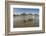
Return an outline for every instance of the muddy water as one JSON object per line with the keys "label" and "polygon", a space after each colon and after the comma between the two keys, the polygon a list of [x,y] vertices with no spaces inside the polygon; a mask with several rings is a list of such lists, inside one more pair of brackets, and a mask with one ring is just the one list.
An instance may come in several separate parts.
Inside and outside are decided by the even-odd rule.
{"label": "muddy water", "polygon": [[39,16],[35,15],[35,16],[30,15],[26,16],[28,15],[24,16],[14,16],[13,18],[13,22],[14,26],[13,24],[14,28],[17,27],[38,27],[39,25]]}

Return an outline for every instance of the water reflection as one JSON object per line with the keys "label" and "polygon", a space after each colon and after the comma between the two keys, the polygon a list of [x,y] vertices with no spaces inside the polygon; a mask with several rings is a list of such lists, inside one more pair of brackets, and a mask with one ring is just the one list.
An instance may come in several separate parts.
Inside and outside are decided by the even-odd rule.
{"label": "water reflection", "polygon": [[14,24],[13,22],[14,26],[13,24],[14,28],[17,27],[38,27],[39,25],[39,16],[37,15],[32,16],[34,15],[24,15],[26,16],[20,15],[22,16],[16,16],[12,17],[15,18],[13,20]]}

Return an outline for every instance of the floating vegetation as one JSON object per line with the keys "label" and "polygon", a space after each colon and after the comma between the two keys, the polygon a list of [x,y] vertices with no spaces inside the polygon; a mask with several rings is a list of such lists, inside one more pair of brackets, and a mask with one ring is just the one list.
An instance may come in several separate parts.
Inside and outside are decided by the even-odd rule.
{"label": "floating vegetation", "polygon": [[28,19],[28,21],[32,21],[34,19]]}

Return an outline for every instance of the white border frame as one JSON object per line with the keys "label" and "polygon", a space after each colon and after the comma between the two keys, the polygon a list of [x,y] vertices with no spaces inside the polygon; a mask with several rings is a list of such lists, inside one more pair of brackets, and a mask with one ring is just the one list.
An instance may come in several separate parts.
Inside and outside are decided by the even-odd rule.
{"label": "white border frame", "polygon": [[[38,30],[42,30],[42,6],[34,6],[30,5],[30,6],[18,5],[10,5],[10,32],[19,31],[33,31]],[[39,8],[39,16],[40,14],[39,18],[40,22],[39,20],[39,27],[32,27],[20,28],[13,28],[13,8]]]}

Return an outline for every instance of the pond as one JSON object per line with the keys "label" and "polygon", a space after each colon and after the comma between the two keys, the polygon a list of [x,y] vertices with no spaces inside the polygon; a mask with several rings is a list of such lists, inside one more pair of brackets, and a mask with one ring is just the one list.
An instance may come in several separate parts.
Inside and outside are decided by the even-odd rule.
{"label": "pond", "polygon": [[38,27],[39,25],[39,16],[37,15],[23,15],[25,16],[21,15],[19,16],[13,16],[13,26],[14,28],[19,27]]}

